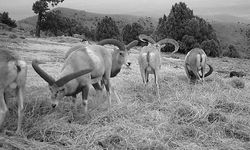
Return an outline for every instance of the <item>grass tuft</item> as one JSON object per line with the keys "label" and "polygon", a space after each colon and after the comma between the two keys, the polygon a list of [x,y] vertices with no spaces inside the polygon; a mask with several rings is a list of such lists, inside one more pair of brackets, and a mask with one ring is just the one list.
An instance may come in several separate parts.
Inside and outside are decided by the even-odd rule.
{"label": "grass tuft", "polygon": [[230,85],[234,88],[241,89],[245,87],[245,83],[244,80],[237,77],[233,77],[229,82]]}

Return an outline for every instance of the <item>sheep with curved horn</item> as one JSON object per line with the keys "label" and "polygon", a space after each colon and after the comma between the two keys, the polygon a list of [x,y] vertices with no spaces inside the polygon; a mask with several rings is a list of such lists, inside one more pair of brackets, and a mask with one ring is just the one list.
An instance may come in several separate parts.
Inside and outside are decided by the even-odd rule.
{"label": "sheep with curved horn", "polygon": [[[112,54],[112,65],[111,74],[111,78],[115,77],[120,71],[123,64],[128,67],[131,65],[131,62],[128,62],[126,58],[128,53],[126,51],[128,51],[132,48],[136,46],[139,43],[137,42],[139,41],[135,40],[129,43],[130,44],[125,45],[125,53],[123,52],[121,52],[119,53],[123,53],[124,57],[120,56],[120,58],[119,59],[118,56],[119,50],[115,48],[113,49],[108,49]],[[85,46],[83,45],[78,45],[69,49],[65,54],[64,58],[66,59],[71,53],[80,49]],[[97,90],[102,90],[103,83],[102,81],[101,83],[102,85],[101,85],[98,83],[94,83],[92,84],[96,91]],[[120,99],[116,92],[112,89],[116,96],[119,101],[120,101]],[[102,45],[101,41],[100,43],[99,41],[98,45]],[[120,59],[120,62],[119,60]]]}
{"label": "sheep with curved horn", "polygon": [[[200,80],[204,81],[204,77],[206,77],[212,74],[213,70],[212,66],[206,63],[207,57],[206,53],[201,49],[199,48],[195,48],[191,50],[187,53],[187,54],[185,58],[185,63],[184,65],[185,71],[190,82],[191,84],[192,82],[194,83],[197,79]],[[205,75],[205,68],[206,64],[209,66],[209,70]]]}
{"label": "sheep with curved horn", "polygon": [[[69,55],[66,57],[65,62],[59,75],[60,79],[56,81],[44,71],[39,67],[39,61],[35,60],[32,61],[32,65],[34,69],[45,81],[49,83],[49,86],[51,93],[52,106],[54,107],[58,105],[59,100],[66,96],[72,96],[74,99],[78,93],[82,92],[82,98],[85,112],[87,112],[87,102],[89,89],[91,84],[98,90],[102,90],[99,84],[99,82],[103,83],[106,89],[109,101],[109,105],[111,105],[110,88],[110,77],[116,76],[120,71],[121,67],[124,63],[127,55],[127,49],[133,48],[131,47],[138,43],[134,42],[131,46],[127,47],[121,42],[117,40],[113,39],[106,39],[99,42],[95,45],[90,45],[73,47],[70,53],[65,53]],[[109,44],[115,45],[119,48],[113,52],[112,52],[104,47],[104,45]]]}
{"label": "sheep with curved horn", "polygon": [[[82,45],[77,45],[69,49],[65,54],[64,59],[65,59],[73,52],[77,50],[82,48],[84,45],[80,44]],[[139,41],[135,40],[129,43],[130,44],[125,45],[125,49],[128,50],[129,50],[138,44],[138,42]],[[126,57],[128,56],[126,56],[124,61],[126,66],[130,66],[131,64],[131,62],[127,62]],[[113,50],[111,50],[114,55],[118,55],[116,54],[117,50],[117,49]],[[111,67],[117,67],[115,66],[117,65],[113,66]],[[101,43],[98,43],[99,46]],[[118,67],[120,67],[119,64]],[[114,70],[114,68],[111,69]],[[115,64],[117,63],[112,63]],[[113,72],[112,74],[114,74]]]}
{"label": "sheep with curved horn", "polygon": [[4,49],[0,49],[0,100],[0,126],[1,128],[4,121],[6,113],[8,110],[6,103],[8,100],[6,96],[6,93],[9,89],[14,90],[16,95],[17,95],[18,109],[18,120],[16,133],[19,134],[21,131],[21,126],[23,118],[23,108],[24,96],[25,86],[27,74],[27,67],[26,62],[22,60],[15,53]]}
{"label": "sheep with curved horn", "polygon": [[140,52],[139,54],[138,61],[142,78],[144,84],[146,85],[148,82],[149,74],[154,74],[156,89],[156,94],[159,101],[160,96],[159,91],[159,83],[158,85],[159,72],[161,65],[161,56],[160,52],[161,48],[165,46],[166,43],[170,43],[174,45],[175,47],[175,49],[173,53],[172,54],[178,51],[179,47],[179,46],[178,42],[173,39],[166,38],[156,42],[152,39],[152,37],[142,34],[138,36],[140,40],[145,42],[146,40],[148,43],[148,45],[143,47]]}

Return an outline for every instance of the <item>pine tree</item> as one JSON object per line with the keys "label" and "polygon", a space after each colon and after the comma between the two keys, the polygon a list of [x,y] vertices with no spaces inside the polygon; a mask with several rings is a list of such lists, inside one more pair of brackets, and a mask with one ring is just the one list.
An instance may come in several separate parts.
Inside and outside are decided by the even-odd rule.
{"label": "pine tree", "polygon": [[110,38],[113,38],[117,39],[121,38],[119,37],[120,35],[119,30],[115,22],[111,17],[106,16],[99,22],[98,23],[96,29],[96,39],[99,40]]}

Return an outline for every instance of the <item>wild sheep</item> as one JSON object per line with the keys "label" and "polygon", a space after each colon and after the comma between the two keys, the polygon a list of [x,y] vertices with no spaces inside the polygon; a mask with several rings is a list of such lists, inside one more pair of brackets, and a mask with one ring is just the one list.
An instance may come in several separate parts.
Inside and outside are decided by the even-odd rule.
{"label": "wild sheep", "polygon": [[6,92],[9,91],[13,91],[14,89],[16,96],[17,94],[18,110],[18,120],[16,133],[19,134],[21,130],[21,126],[23,118],[23,108],[24,98],[25,86],[27,74],[27,66],[25,61],[21,60],[19,56],[15,53],[4,49],[0,49],[0,100],[0,126],[1,128],[4,121],[6,113],[8,110],[6,103],[9,99],[6,99]]}
{"label": "wild sheep", "polygon": [[[197,79],[200,80],[204,81],[204,77],[206,77],[210,75],[213,71],[213,70],[212,66],[206,63],[207,57],[206,53],[201,49],[199,48],[195,48],[191,50],[187,53],[187,54],[185,58],[185,63],[184,65],[185,71],[190,82],[191,83],[197,82],[196,81]],[[205,75],[205,68],[206,64],[209,66],[209,70]]]}
{"label": "wild sheep", "polygon": [[[105,39],[94,45],[79,46],[71,48],[65,57],[65,62],[59,76],[59,80],[56,81],[44,71],[39,67],[39,61],[33,59],[32,65],[34,69],[43,79],[49,83],[49,87],[51,92],[52,106],[55,107],[58,105],[59,100],[66,96],[72,96],[74,99],[78,93],[82,92],[82,97],[85,113],[87,112],[88,93],[91,83],[95,89],[100,90],[102,89],[99,84],[100,81],[105,86],[107,93],[109,101],[109,106],[111,105],[110,88],[111,86],[110,81],[110,77],[114,77],[120,72],[121,68],[125,61],[127,56],[127,51],[138,43],[136,42],[127,47],[121,42],[117,40],[113,39]],[[111,44],[116,46],[120,48],[112,52],[104,47],[105,44]]]}
{"label": "wild sheep", "polygon": [[159,72],[161,65],[161,56],[160,52],[161,48],[165,46],[166,43],[170,43],[174,45],[175,47],[175,49],[173,53],[172,54],[178,51],[179,47],[179,46],[178,42],[173,39],[166,38],[161,40],[156,43],[151,37],[143,34],[139,35],[139,37],[140,41],[148,41],[148,45],[143,47],[141,50],[139,54],[138,61],[142,78],[144,84],[146,85],[148,82],[149,73],[150,74],[154,74],[156,89],[156,94],[159,101],[160,96],[159,91],[159,83],[158,85]]}

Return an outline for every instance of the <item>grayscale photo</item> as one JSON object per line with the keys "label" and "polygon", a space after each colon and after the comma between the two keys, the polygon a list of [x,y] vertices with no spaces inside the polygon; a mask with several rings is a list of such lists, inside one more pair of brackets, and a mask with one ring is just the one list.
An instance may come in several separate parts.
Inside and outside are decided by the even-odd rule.
{"label": "grayscale photo", "polygon": [[103,0],[0,0],[0,150],[250,150],[250,1],[246,0]]}

